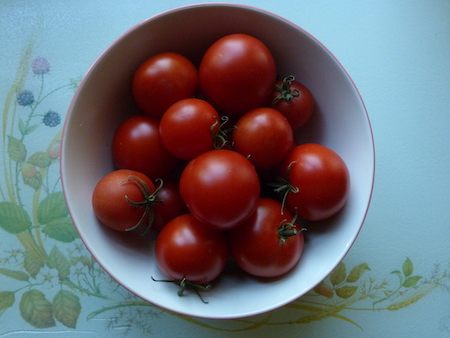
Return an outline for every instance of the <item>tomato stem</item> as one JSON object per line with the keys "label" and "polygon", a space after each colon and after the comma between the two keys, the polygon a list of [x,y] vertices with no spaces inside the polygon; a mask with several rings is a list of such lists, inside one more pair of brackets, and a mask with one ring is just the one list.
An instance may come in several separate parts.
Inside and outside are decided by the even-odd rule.
{"label": "tomato stem", "polygon": [[129,175],[126,179],[122,181],[122,184],[128,181],[134,182],[138,186],[142,193],[144,197],[143,201],[139,202],[134,201],[130,200],[126,194],[125,197],[128,203],[135,207],[145,206],[145,210],[142,216],[138,222],[133,226],[124,231],[131,231],[141,226],[147,217],[149,215],[149,220],[145,229],[141,236],[143,236],[148,232],[151,227],[153,223],[154,217],[154,213],[152,207],[153,204],[161,204],[163,201],[158,198],[158,192],[162,189],[163,185],[163,180],[158,178],[154,181],[160,183],[153,193],[150,193],[148,186],[142,179],[134,175]]}
{"label": "tomato stem", "polygon": [[305,228],[300,229],[300,231],[296,229],[296,226],[295,221],[296,223],[298,217],[296,213],[292,220],[289,223],[286,219],[281,222],[278,231],[278,235],[280,239],[281,244],[284,244],[288,238],[296,235],[303,231],[307,231],[306,230]]}
{"label": "tomato stem", "polygon": [[[232,128],[223,129],[226,124],[229,120],[229,117],[225,116],[222,116],[220,120],[222,121],[220,123],[217,119],[214,124],[211,126],[210,131],[213,138],[213,148],[216,149],[223,149],[226,145],[228,148],[232,148],[232,145],[228,139],[228,133],[237,128],[235,127],[237,126],[230,127]],[[218,125],[218,129],[215,133],[214,130]]]}
{"label": "tomato stem", "polygon": [[281,86],[277,84],[276,83],[275,88],[280,94],[274,98],[272,102],[272,106],[273,106],[280,100],[289,101],[294,98],[299,97],[300,93],[299,91],[295,89],[291,89],[290,86],[295,79],[296,78],[292,75],[285,77],[282,81],[282,82]]}
{"label": "tomato stem", "polygon": [[294,187],[290,182],[290,174],[291,166],[296,163],[296,161],[292,161],[288,166],[286,170],[286,178],[284,178],[277,176],[274,178],[279,182],[273,183],[269,183],[268,185],[275,188],[274,191],[277,193],[283,193],[281,212],[282,216],[284,213],[284,208],[286,200],[287,197],[290,192],[294,193],[298,193],[299,192],[299,188],[298,187]]}
{"label": "tomato stem", "polygon": [[151,277],[153,281],[158,282],[174,283],[180,286],[179,290],[177,292],[178,296],[182,297],[184,290],[188,287],[192,288],[203,303],[207,304],[208,302],[204,300],[199,291],[199,290],[206,291],[210,290],[212,287],[212,285],[208,283],[206,285],[202,285],[194,283],[190,281],[185,278],[177,280],[178,279],[172,280],[158,280]]}

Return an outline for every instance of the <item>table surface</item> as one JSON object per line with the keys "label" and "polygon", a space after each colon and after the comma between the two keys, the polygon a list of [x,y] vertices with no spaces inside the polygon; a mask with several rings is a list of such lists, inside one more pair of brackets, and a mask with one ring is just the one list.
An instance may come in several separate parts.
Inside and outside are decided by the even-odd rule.
{"label": "table surface", "polygon": [[[257,337],[280,335],[284,337],[450,337],[450,193],[450,132],[450,0],[386,1],[365,1],[247,0],[242,2],[283,16],[302,27],[321,41],[338,58],[354,80],[365,102],[373,128],[376,152],[376,177],[371,206],[360,235],[334,275],[345,279],[353,271],[354,278],[335,286],[337,278],[328,277],[323,287],[278,310],[251,318],[224,321],[195,319],[178,316],[145,303],[118,285],[94,261],[73,228],[62,198],[59,170],[59,145],[62,122],[77,85],[89,67],[106,47],[124,31],[148,17],[190,2],[182,0],[152,1],[56,1],[0,0],[0,102],[2,113],[2,127],[0,172],[0,336],[19,337],[35,334],[50,334],[77,337],[81,335],[120,337],[168,337],[178,334],[200,337]],[[34,224],[33,231],[14,233],[18,224]],[[44,264],[39,259],[43,250],[49,255]],[[335,290],[344,286],[351,292],[338,294]]]}

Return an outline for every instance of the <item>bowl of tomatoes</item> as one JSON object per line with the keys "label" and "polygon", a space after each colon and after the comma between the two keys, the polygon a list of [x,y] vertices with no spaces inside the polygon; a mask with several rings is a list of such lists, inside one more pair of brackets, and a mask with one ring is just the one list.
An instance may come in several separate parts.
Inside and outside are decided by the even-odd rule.
{"label": "bowl of tomatoes", "polygon": [[90,68],[78,87],[69,108],[63,129],[61,152],[61,176],[65,199],[74,224],[82,240],[97,262],[121,285],[146,301],[173,312],[196,317],[222,319],[238,318],[263,313],[288,304],[311,290],[332,272],[349,250],[359,234],[368,210],[373,189],[375,152],[370,122],[362,99],[355,85],[341,64],[323,44],[296,24],[267,11],[244,5],[209,3],[180,7],[154,16],[129,29],[106,49]]}

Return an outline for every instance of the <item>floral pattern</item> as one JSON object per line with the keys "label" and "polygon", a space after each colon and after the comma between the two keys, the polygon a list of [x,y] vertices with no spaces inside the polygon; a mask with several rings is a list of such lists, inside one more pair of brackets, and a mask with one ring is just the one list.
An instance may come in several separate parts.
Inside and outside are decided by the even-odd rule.
{"label": "floral pattern", "polygon": [[[55,88],[48,88],[46,78],[61,70],[51,68],[50,61],[41,56],[34,57],[30,46],[20,61],[16,80],[12,84],[3,104],[2,121],[2,153],[0,189],[0,317],[8,311],[19,311],[23,324],[42,330],[57,326],[76,329],[81,321],[85,322],[98,317],[107,318],[105,330],[120,329],[123,335],[152,334],[152,323],[166,316],[174,316],[209,330],[232,331],[249,331],[268,325],[300,325],[335,317],[363,330],[351,315],[354,311],[372,311],[375,318],[380,311],[397,311],[413,305],[435,290],[450,293],[450,266],[437,263],[426,277],[423,272],[417,272],[410,258],[394,264],[393,272],[372,271],[368,261],[351,267],[344,260],[333,273],[305,296],[280,309],[254,317],[225,322],[192,318],[167,312],[141,300],[121,287],[105,273],[90,255],[79,238],[70,218],[61,189],[58,168],[61,133],[56,127],[61,126],[62,114],[51,108],[52,101],[58,92],[75,90],[81,78],[68,79],[67,83]],[[48,143],[40,150],[34,150],[37,134],[53,133]],[[80,317],[86,303],[92,306],[91,298],[98,299],[94,303],[97,308],[89,308],[87,317]],[[449,318],[442,318],[440,324],[443,331],[450,330]]]}

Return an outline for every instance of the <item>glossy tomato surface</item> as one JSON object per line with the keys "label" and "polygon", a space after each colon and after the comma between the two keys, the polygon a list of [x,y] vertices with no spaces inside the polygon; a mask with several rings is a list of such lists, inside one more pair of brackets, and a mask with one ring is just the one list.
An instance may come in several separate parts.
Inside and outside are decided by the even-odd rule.
{"label": "glossy tomato surface", "polygon": [[157,264],[165,276],[172,280],[180,280],[184,279],[197,284],[203,284],[208,283],[215,279],[223,270],[226,264],[229,255],[225,236],[224,232],[212,229],[204,225],[190,214],[185,214],[175,218],[171,221],[162,229],[157,238],[155,245],[155,252]]}
{"label": "glossy tomato surface", "polygon": [[[292,213],[298,213],[298,216],[304,219],[313,221],[322,220],[336,214],[345,204],[347,200],[350,188],[350,181],[349,172],[345,162],[336,152],[329,148],[319,144],[310,143],[300,145],[294,148],[285,159],[281,168],[280,175],[287,178],[294,191],[289,192],[286,199],[286,205]],[[289,173],[288,178],[286,175],[289,166]]]}
{"label": "glossy tomato surface", "polygon": [[193,215],[205,224],[216,229],[227,230],[237,226],[250,217],[256,207],[260,192],[260,185],[257,173],[253,166],[245,157],[238,153],[230,150],[221,149],[207,152],[197,157],[188,164],[183,171],[180,178],[180,192],[190,211]]}
{"label": "glossy tomato surface", "polygon": [[[116,170],[106,175],[98,182],[93,191],[92,200],[93,209],[96,216],[103,224],[117,231],[126,231],[131,229],[138,225],[138,227],[146,227],[149,220],[149,215],[146,211],[146,197],[155,191],[155,187],[152,181],[145,175],[139,172],[128,170]],[[142,203],[144,204],[138,205],[129,202]]]}
{"label": "glossy tomato surface", "polygon": [[190,160],[206,151],[214,149],[214,134],[217,130],[219,126],[219,115],[213,106],[206,101],[196,98],[188,98],[179,101],[169,107],[162,117],[160,124],[160,132],[162,141],[165,147],[171,154],[180,159],[186,160]]}
{"label": "glossy tomato surface", "polygon": [[150,58],[140,65],[134,75],[132,85],[133,96],[136,102],[143,112],[154,118],[160,118],[167,109],[174,103],[182,99],[192,96],[196,91],[198,87],[198,73],[196,68],[193,63],[181,54],[170,52],[164,52],[156,55]]}
{"label": "glossy tomato surface", "polygon": [[200,64],[199,71],[200,88],[205,98],[221,113],[232,115],[241,115],[246,112],[262,105],[270,93],[276,79],[276,69],[275,62],[270,51],[260,40],[245,34],[231,34],[220,39],[211,45],[204,55]]}
{"label": "glossy tomato surface", "polygon": [[285,117],[279,112],[274,109],[267,107],[258,107],[246,113],[237,121],[235,130],[233,131],[232,138],[235,150],[247,158],[254,165],[256,169],[270,169],[277,165],[288,153],[292,147],[294,138],[291,126]]}
{"label": "glossy tomato surface", "polygon": [[143,173],[153,180],[166,177],[174,170],[179,160],[167,151],[162,142],[159,129],[159,121],[144,114],[130,117],[123,121],[116,130],[113,138],[112,147],[112,153],[114,162],[119,169],[129,169],[138,171]]}
{"label": "glossy tomato surface", "polygon": [[[303,251],[304,241],[304,236],[299,223],[297,222],[292,223],[292,227],[287,226],[287,223],[292,222],[295,217],[288,211],[281,213],[282,207],[281,203],[275,200],[267,198],[261,198],[258,203],[257,209],[250,219],[237,228],[233,229],[228,232],[228,236],[230,251],[232,256],[238,265],[245,271],[255,276],[262,277],[278,277],[290,271],[298,262]],[[296,232],[295,236],[292,232]]]}

